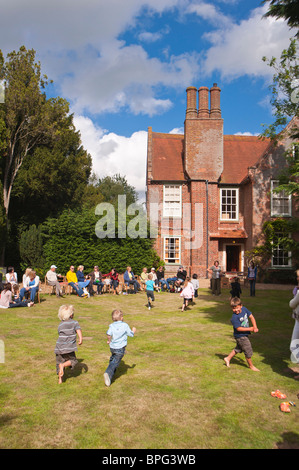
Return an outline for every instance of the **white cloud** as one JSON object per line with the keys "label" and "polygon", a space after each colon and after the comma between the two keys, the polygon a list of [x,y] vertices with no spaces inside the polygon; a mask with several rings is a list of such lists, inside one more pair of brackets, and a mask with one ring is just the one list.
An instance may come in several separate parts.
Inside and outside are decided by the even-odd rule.
{"label": "white cloud", "polygon": [[249,18],[238,23],[232,24],[227,28],[223,27],[209,33],[205,34],[205,38],[211,42],[212,46],[206,51],[206,57],[202,66],[208,76],[217,70],[220,72],[222,79],[233,79],[246,75],[268,77],[273,75],[273,72],[262,60],[263,55],[269,58],[273,56],[279,57],[283,47],[287,47],[291,35],[288,27],[284,21],[271,18],[261,18],[267,9],[266,7],[259,7],[252,11]]}
{"label": "white cloud", "polygon": [[147,131],[139,131],[134,133],[129,137],[121,136],[111,132],[107,132],[95,125],[90,119],[83,116],[74,117],[74,122],[76,129],[80,131],[82,143],[85,149],[91,154],[93,163],[93,170],[98,177],[111,176],[118,174],[125,176],[129,184],[134,186],[140,197],[144,199],[146,167],[147,147]]}
{"label": "white cloud", "polygon": [[[149,56],[141,45],[127,44],[119,38],[121,34],[135,26],[140,13],[146,9],[151,13],[162,13],[175,7],[179,7],[184,0],[87,0],[83,3],[78,0],[54,0],[46,4],[37,0],[12,0],[1,6],[0,44],[6,45],[3,50],[4,54],[25,44],[27,48],[34,48],[45,72],[59,88],[58,93],[64,96],[70,101],[75,112],[83,114],[86,109],[90,113],[115,112],[122,108],[127,108],[135,114],[144,113],[155,115],[170,109],[171,105],[170,100],[157,99],[155,88],[162,85],[172,87],[185,86],[186,80],[192,81],[198,70],[195,66],[194,54],[186,53],[177,57],[173,55],[162,60]],[[149,32],[143,39],[157,39],[159,35],[168,33],[170,29],[166,26],[157,33]]]}
{"label": "white cloud", "polygon": [[257,133],[254,133],[254,134],[250,132],[238,132],[233,135],[242,136],[258,136],[261,134]]}
{"label": "white cloud", "polygon": [[186,11],[186,13],[194,13],[205,21],[209,21],[211,24],[225,26],[223,25],[229,26],[232,22],[230,17],[222,13],[220,9],[216,6],[210,3],[204,1],[200,1],[194,4],[192,2],[189,6]]}

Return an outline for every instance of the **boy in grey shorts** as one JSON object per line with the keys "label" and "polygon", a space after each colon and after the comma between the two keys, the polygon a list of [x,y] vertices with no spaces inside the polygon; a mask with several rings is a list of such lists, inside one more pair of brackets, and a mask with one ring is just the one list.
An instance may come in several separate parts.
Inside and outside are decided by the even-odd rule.
{"label": "boy in grey shorts", "polygon": [[59,384],[61,384],[64,373],[64,368],[69,367],[74,368],[78,362],[75,352],[77,349],[76,339],[77,335],[79,340],[78,344],[81,345],[83,340],[82,336],[82,332],[78,322],[73,319],[74,315],[74,307],[71,305],[62,305],[59,309],[58,317],[61,321],[58,327],[58,334],[59,336],[54,351],[56,355],[56,369],[59,379]]}
{"label": "boy in grey shorts", "polygon": [[[227,357],[223,358],[227,367],[230,367],[230,361],[235,355],[239,353],[244,352],[246,360],[251,370],[256,371],[260,371],[253,364],[251,358],[253,354],[251,343],[248,337],[252,332],[256,333],[259,331],[257,327],[255,319],[251,312],[245,307],[243,307],[239,297],[232,298],[230,303],[233,311],[233,314],[231,320],[234,330],[234,336],[236,340],[236,346]],[[249,325],[249,318],[253,326],[251,328]]]}

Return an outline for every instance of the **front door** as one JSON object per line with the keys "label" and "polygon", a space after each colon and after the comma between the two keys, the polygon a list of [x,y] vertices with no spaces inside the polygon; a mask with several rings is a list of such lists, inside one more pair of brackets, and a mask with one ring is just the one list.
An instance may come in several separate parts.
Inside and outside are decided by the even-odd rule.
{"label": "front door", "polygon": [[240,260],[240,255],[241,249],[240,245],[226,245],[226,271],[229,272],[237,272],[241,271]]}

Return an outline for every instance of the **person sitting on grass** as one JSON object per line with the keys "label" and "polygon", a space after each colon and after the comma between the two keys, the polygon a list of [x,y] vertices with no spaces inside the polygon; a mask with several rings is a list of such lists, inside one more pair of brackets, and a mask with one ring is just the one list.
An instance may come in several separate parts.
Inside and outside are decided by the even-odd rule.
{"label": "person sitting on grass", "polygon": [[34,305],[34,302],[32,302],[28,300],[21,301],[19,295],[17,299],[13,299],[12,289],[12,285],[9,283],[4,283],[4,288],[1,292],[0,303],[0,308],[5,308],[26,307],[30,307]]}
{"label": "person sitting on grass", "polygon": [[152,304],[151,303],[155,301],[154,292],[155,283],[154,282],[152,273],[149,273],[148,275],[148,279],[146,282],[146,292],[148,304],[148,309],[150,310],[152,306]]}
{"label": "person sitting on grass", "polygon": [[[246,360],[248,364],[250,369],[254,371],[260,371],[253,364],[251,358],[253,354],[252,346],[250,341],[248,337],[252,332],[256,333],[259,331],[254,317],[252,313],[245,307],[243,307],[240,298],[236,297],[231,299],[230,304],[233,311],[231,322],[233,326],[234,332],[234,337],[236,341],[236,347],[232,350],[230,354],[223,359],[227,367],[230,367],[230,361],[235,355],[239,353],[244,352]],[[249,327],[249,319],[253,326]]]}
{"label": "person sitting on grass", "polygon": [[61,322],[58,327],[58,334],[59,336],[54,350],[56,357],[56,370],[60,385],[62,382],[65,367],[69,367],[74,368],[78,362],[75,351],[77,351],[76,338],[78,334],[78,344],[82,346],[83,339],[82,332],[79,323],[74,320],[74,309],[73,305],[63,305],[59,308],[58,317]]}

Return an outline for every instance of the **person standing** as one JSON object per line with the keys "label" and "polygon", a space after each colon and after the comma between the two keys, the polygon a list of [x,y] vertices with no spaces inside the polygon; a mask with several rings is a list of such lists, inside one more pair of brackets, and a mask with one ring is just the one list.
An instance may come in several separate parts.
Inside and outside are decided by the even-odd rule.
{"label": "person standing", "polygon": [[251,261],[248,268],[248,278],[250,286],[250,296],[255,296],[255,288],[257,273],[257,266],[255,266],[253,261]]}
{"label": "person standing", "polygon": [[221,294],[221,268],[218,260],[216,260],[211,268],[206,271],[210,272],[212,275],[211,283],[212,285],[212,294],[217,296]]}

